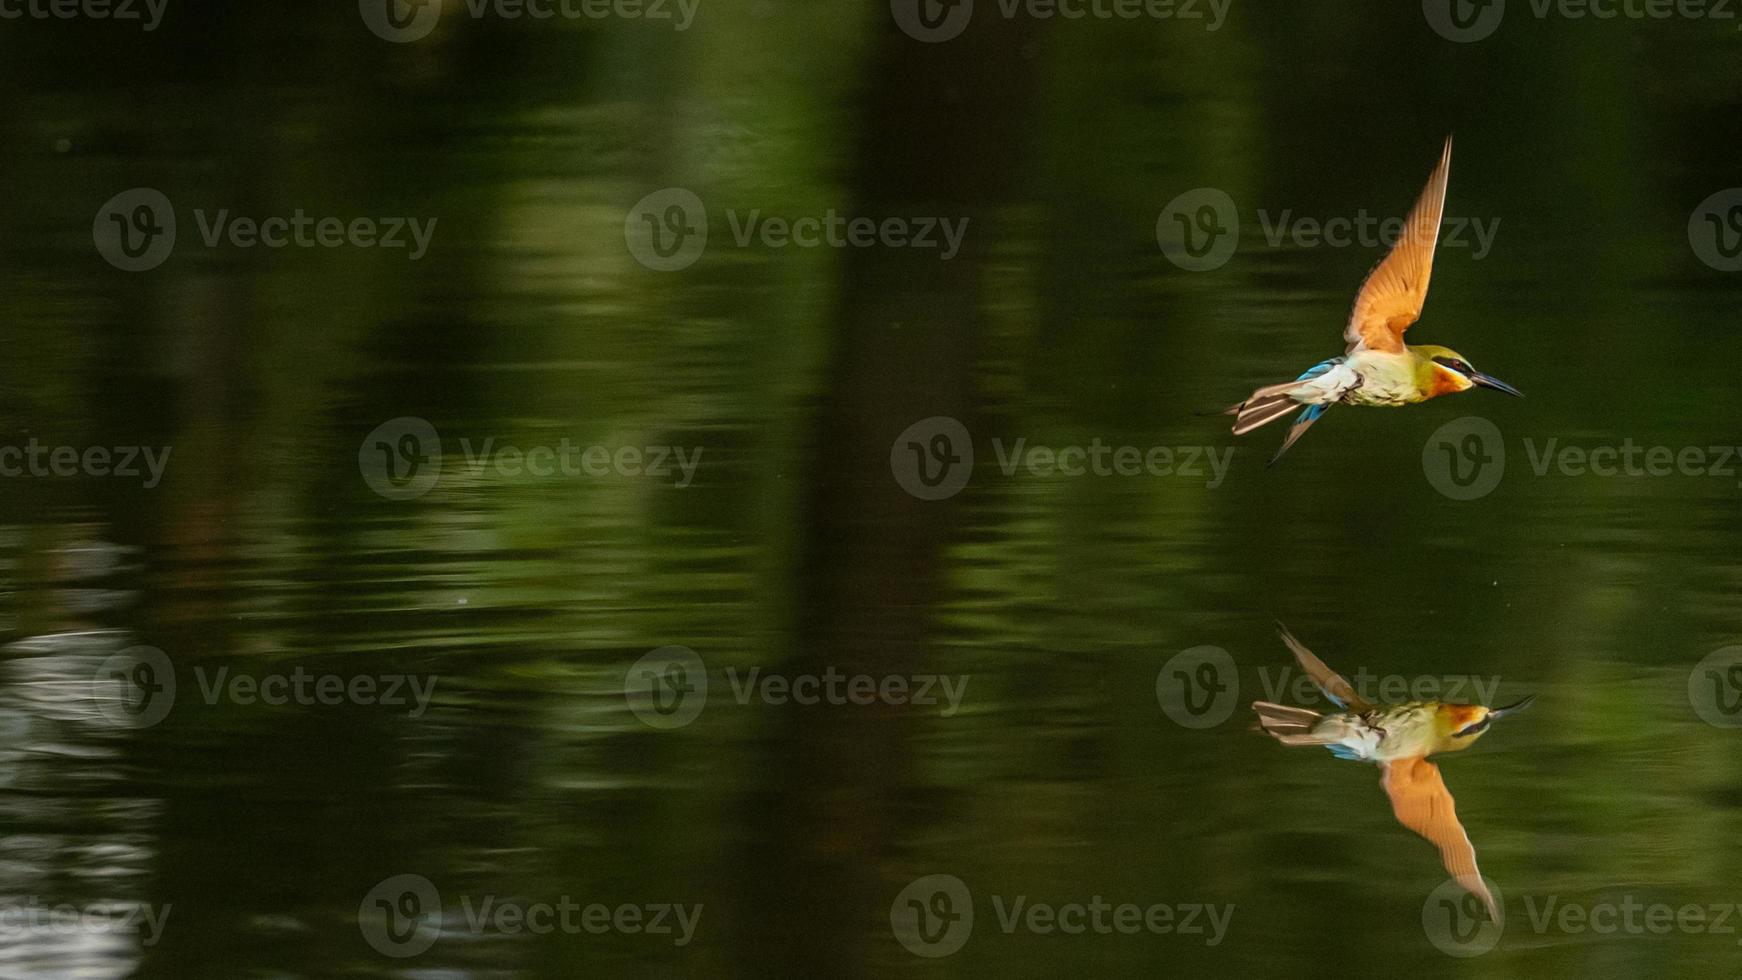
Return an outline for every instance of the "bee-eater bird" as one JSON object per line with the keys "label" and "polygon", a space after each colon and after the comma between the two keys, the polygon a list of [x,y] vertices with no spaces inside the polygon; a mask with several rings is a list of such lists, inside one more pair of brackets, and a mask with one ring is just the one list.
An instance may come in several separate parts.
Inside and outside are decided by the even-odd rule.
{"label": "bee-eater bird", "polygon": [[1427,756],[1466,749],[1485,733],[1493,721],[1525,708],[1534,696],[1502,708],[1434,701],[1417,701],[1381,706],[1362,700],[1347,680],[1333,671],[1280,625],[1280,636],[1324,695],[1345,711],[1331,714],[1260,701],[1252,704],[1263,730],[1287,746],[1326,746],[1337,758],[1377,763],[1382,773],[1382,783],[1399,822],[1437,847],[1444,866],[1463,888],[1481,899],[1495,922],[1501,919],[1494,899],[1477,868],[1474,848],[1456,815],[1454,803],[1437,767]]}
{"label": "bee-eater bird", "polygon": [[1474,369],[1463,355],[1443,346],[1403,344],[1402,335],[1420,316],[1427,293],[1447,187],[1452,141],[1448,136],[1440,159],[1405,223],[1400,239],[1363,282],[1344,332],[1345,354],[1316,364],[1294,380],[1260,388],[1222,413],[1235,416],[1233,435],[1243,435],[1300,409],[1288,434],[1270,463],[1274,464],[1332,405],[1402,406],[1480,386],[1523,397],[1516,388]]}

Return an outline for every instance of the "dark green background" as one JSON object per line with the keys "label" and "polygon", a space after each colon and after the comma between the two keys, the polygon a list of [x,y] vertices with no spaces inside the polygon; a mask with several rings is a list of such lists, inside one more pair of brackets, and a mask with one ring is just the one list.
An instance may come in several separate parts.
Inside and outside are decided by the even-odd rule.
{"label": "dark green background", "polygon": [[[1539,704],[1443,767],[1487,872],[1507,893],[1579,902],[1742,902],[1742,753],[1688,705],[1689,670],[1739,634],[1736,477],[1534,476],[1523,444],[1736,444],[1739,275],[1711,270],[1689,248],[1688,216],[1710,193],[1742,183],[1742,35],[1735,20],[1538,19],[1518,0],[1492,38],[1460,45],[1435,35],[1416,2],[1234,3],[1227,21],[1006,22],[989,0],[960,39],[918,44],[876,2],[705,0],[688,32],[643,22],[474,21],[452,6],[429,39],[391,45],[367,31],[354,4],[172,3],[157,32],[109,22],[0,21],[0,444],[173,445],[163,486],[97,478],[0,480],[0,709],[12,731],[0,754],[0,896],[172,905],[161,944],[69,944],[0,929],[0,966],[20,974],[190,978],[388,976],[1715,976],[1735,972],[1736,936],[1533,933],[1517,917],[1496,951],[1466,962],[1441,955],[1422,933],[1422,900],[1443,877],[1430,848],[1394,824],[1372,770],[1249,735],[1243,712],[1207,731],[1176,727],[1156,704],[1156,672],[1179,650],[1214,644],[1240,664],[1243,701],[1288,660],[1271,624],[1282,618],[1333,665],[1383,674],[1491,676]],[[1233,441],[1223,420],[1193,416],[1334,354],[1354,289],[1380,249],[1269,247],[1255,212],[1397,215],[1413,200],[1447,132],[1458,134],[1447,213],[1501,221],[1491,255],[1443,249],[1416,342],[1449,343],[1529,397],[1476,392],[1404,411],[1336,410],[1274,470],[1263,467],[1281,432]],[[164,724],[116,732],[52,707],[104,654],[136,642],[166,650],[187,693],[195,670],[435,673],[431,711],[206,705],[185,693]],[[360,937],[357,904],[380,879],[423,873],[448,896],[705,903],[698,940],[683,950],[647,936],[451,937],[411,961],[380,957]],[[458,438],[704,447],[697,482],[464,475]],[[738,706],[723,670],[971,674],[965,710]],[[191,210],[437,218],[431,252],[203,248]],[[1234,903],[1233,929],[1218,948],[1182,936],[1004,936],[985,896],[1055,902]],[[734,247],[726,208],[778,214],[970,218],[963,253]],[[1238,448],[1228,479],[1003,476],[990,440]],[[637,722],[620,693],[628,664],[668,643],[693,647],[714,670],[715,695],[694,725],[667,733]],[[891,937],[888,903],[910,879],[957,874],[981,897],[974,938],[954,957],[920,960]],[[649,272],[625,248],[623,221],[637,199],[668,185],[693,189],[711,208],[710,249],[683,272]],[[934,414],[962,419],[982,458],[966,491],[940,504],[907,497],[889,472],[895,435]],[[183,225],[175,254],[150,273],[112,269],[92,246],[91,223],[106,199],[138,185],[165,192]],[[438,488],[414,501],[382,500],[358,474],[363,436],[399,415],[432,421],[451,454]],[[1472,503],[1447,500],[1423,476],[1422,449],[1437,427],[1472,412],[1499,425],[1512,457],[1496,491]],[[1239,203],[1242,247],[1217,271],[1182,272],[1157,247],[1156,215],[1177,193],[1208,185]]]}

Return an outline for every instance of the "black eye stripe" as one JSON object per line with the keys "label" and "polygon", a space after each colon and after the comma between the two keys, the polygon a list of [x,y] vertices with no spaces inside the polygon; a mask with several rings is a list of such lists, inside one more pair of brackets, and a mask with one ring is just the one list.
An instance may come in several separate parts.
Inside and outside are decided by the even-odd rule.
{"label": "black eye stripe", "polygon": [[1472,736],[1483,731],[1491,724],[1491,718],[1485,718],[1480,721],[1464,728],[1457,733],[1460,737]]}

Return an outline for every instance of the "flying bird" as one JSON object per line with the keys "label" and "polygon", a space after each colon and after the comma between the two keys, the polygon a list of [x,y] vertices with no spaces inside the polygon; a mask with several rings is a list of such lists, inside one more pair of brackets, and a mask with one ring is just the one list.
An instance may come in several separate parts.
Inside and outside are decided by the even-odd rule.
{"label": "flying bird", "polygon": [[1280,637],[1325,696],[1345,711],[1331,714],[1261,701],[1252,704],[1263,730],[1287,746],[1324,746],[1340,759],[1373,762],[1382,770],[1381,782],[1399,822],[1437,847],[1444,867],[1464,889],[1481,899],[1495,923],[1501,921],[1495,899],[1478,871],[1474,848],[1456,815],[1454,803],[1437,767],[1427,756],[1466,749],[1487,731],[1492,722],[1527,707],[1534,696],[1501,708],[1426,700],[1379,706],[1362,699],[1347,680],[1329,668],[1285,628],[1279,626]]}
{"label": "flying bird", "polygon": [[1473,368],[1466,358],[1446,346],[1404,344],[1402,335],[1419,318],[1426,298],[1447,188],[1452,142],[1448,136],[1440,159],[1406,221],[1401,237],[1363,282],[1344,332],[1345,353],[1314,365],[1294,380],[1262,387],[1222,412],[1234,416],[1233,435],[1243,435],[1300,409],[1286,438],[1270,461],[1272,465],[1334,404],[1398,407],[1480,386],[1522,397],[1517,389]]}

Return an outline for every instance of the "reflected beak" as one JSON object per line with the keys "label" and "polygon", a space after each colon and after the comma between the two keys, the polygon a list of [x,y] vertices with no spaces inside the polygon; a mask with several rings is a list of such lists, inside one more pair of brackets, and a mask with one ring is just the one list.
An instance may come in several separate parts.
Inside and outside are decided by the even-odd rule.
{"label": "reflected beak", "polygon": [[1475,372],[1468,376],[1473,384],[1505,393],[1520,398],[1524,397],[1521,391],[1498,379],[1480,372]]}
{"label": "reflected beak", "polygon": [[1522,710],[1527,707],[1535,700],[1535,695],[1525,697],[1519,701],[1507,706],[1491,710],[1487,716],[1491,719],[1498,719]]}

